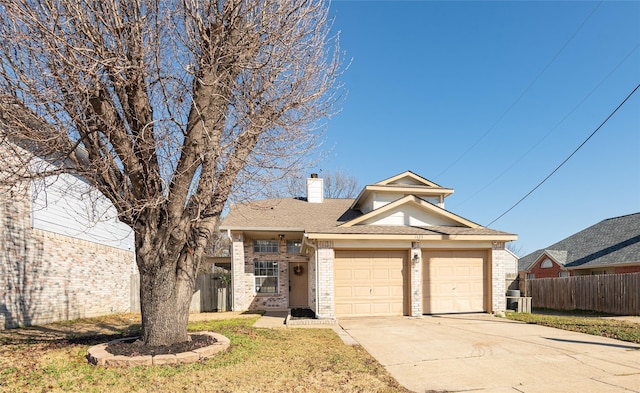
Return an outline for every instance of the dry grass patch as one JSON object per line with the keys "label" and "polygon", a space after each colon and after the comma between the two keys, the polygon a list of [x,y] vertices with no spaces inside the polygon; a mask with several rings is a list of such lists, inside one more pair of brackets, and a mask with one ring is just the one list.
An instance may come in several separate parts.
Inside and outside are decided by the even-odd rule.
{"label": "dry grass patch", "polygon": [[506,318],[561,329],[616,339],[623,341],[635,343],[640,343],[640,324],[626,321],[602,318],[595,314],[587,314],[580,312],[575,315],[568,313],[564,314],[559,312],[552,314],[537,314],[515,313],[507,313]]}
{"label": "dry grass patch", "polygon": [[219,332],[231,340],[231,349],[207,361],[187,365],[139,367],[125,369],[97,367],[87,364],[84,356],[91,345],[121,337],[135,335],[139,329],[139,315],[127,314],[0,332],[0,391],[5,392],[105,392],[175,392],[180,391],[203,392],[407,392],[363,348],[346,346],[331,329],[256,329],[251,326],[258,317],[189,323],[189,331],[207,330]]}

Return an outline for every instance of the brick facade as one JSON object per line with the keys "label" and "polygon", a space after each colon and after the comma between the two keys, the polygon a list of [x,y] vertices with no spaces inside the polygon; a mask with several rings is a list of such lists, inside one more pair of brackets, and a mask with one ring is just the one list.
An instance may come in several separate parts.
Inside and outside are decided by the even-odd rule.
{"label": "brick facade", "polygon": [[[537,261],[531,269],[530,268],[530,273],[533,273],[536,279],[541,278],[556,278],[560,276],[559,274],[562,270],[562,267],[556,263],[552,261],[552,266],[547,268],[542,268],[541,265],[545,258],[540,259],[542,260]],[[570,273],[573,275],[573,272]]]}
{"label": "brick facade", "polygon": [[9,328],[129,311],[130,305],[131,276],[135,268],[134,252],[127,251],[37,229],[31,228],[31,198],[27,195],[14,195],[9,191],[3,189],[0,196],[0,328]]}
{"label": "brick facade", "polygon": [[[253,239],[237,234],[232,234],[232,279],[234,284],[233,299],[233,310],[286,310],[289,306],[289,262],[308,262],[309,258],[304,255],[287,253],[287,246],[286,241],[278,241],[278,253],[254,253]],[[266,294],[256,294],[255,289],[254,261],[278,261],[278,293]],[[308,287],[312,288],[311,278]],[[310,271],[307,277],[311,277]]]}
{"label": "brick facade", "polygon": [[410,315],[414,317],[422,316],[422,264],[423,264],[421,251],[419,242],[413,242],[410,257],[410,279],[409,281],[411,286],[410,289]]}
{"label": "brick facade", "polygon": [[[232,234],[232,268],[234,284],[233,309],[237,311],[248,310],[283,310],[288,308],[288,290],[286,286],[288,279],[288,262],[308,262],[309,292],[308,291],[309,306],[316,314],[318,318],[335,318],[334,264],[335,254],[332,241],[320,241],[312,245],[308,256],[286,254],[286,242],[279,242],[279,253],[253,253],[253,239],[245,238],[238,234]],[[505,261],[509,257],[502,254],[506,252],[503,245],[487,252],[487,268],[491,278],[491,308],[490,312],[500,312],[506,309]],[[279,293],[261,295],[255,294],[253,268],[253,260],[278,260],[279,264]],[[422,315],[422,282],[423,278],[422,265],[422,251],[418,242],[410,254],[410,277],[409,281],[410,304],[409,315],[416,317]],[[414,253],[419,257],[413,260]]]}
{"label": "brick facade", "polygon": [[334,264],[335,254],[332,242],[323,241],[318,243],[317,256],[318,254],[318,307],[317,314],[319,318],[335,318],[335,307],[334,302],[335,298],[334,283]]}
{"label": "brick facade", "polygon": [[493,246],[490,263],[491,269],[491,280],[492,286],[491,290],[492,298],[491,304],[493,313],[501,312],[506,310],[506,298],[505,265],[509,260],[509,253],[504,248],[504,243]]}
{"label": "brick facade", "polygon": [[639,265],[631,266],[620,266],[615,268],[615,274],[620,274],[633,273],[640,272],[640,263]]}

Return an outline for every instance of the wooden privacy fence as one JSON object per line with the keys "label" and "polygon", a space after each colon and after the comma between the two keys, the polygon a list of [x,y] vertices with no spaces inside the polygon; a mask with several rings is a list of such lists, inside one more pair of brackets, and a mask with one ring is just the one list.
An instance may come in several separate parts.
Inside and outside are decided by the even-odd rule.
{"label": "wooden privacy fence", "polygon": [[640,315],[640,273],[632,273],[630,274],[622,274],[575,276],[563,278],[548,278],[527,280],[526,289],[526,295],[532,297],[532,306],[536,308],[546,308],[562,310],[590,310],[621,315]]}
{"label": "wooden privacy fence", "polygon": [[[212,274],[201,274],[197,277],[196,284],[196,291],[193,296],[190,307],[190,312],[194,313],[220,311],[231,311],[231,298],[229,285],[221,278]],[[140,312],[139,281],[139,275],[131,275],[131,292],[130,296],[131,302],[131,312]]]}

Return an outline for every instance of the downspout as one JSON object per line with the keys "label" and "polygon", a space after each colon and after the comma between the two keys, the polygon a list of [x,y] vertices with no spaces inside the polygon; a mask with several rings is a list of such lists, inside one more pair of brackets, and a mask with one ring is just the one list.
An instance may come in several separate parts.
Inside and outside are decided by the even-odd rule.
{"label": "downspout", "polygon": [[320,300],[318,284],[319,284],[318,263],[318,253],[317,246],[312,243],[308,240],[308,235],[306,232],[303,236],[303,243],[314,249],[315,274],[315,308],[316,308],[315,312],[317,317],[319,317],[318,312],[320,309],[319,304]]}
{"label": "downspout", "polygon": [[231,236],[231,230],[227,228],[227,235],[230,241],[230,248],[229,252],[231,259],[231,280],[229,289],[231,292],[230,297],[231,295],[231,310],[235,312],[235,301],[234,292],[235,280],[234,267],[233,244],[233,240]]}

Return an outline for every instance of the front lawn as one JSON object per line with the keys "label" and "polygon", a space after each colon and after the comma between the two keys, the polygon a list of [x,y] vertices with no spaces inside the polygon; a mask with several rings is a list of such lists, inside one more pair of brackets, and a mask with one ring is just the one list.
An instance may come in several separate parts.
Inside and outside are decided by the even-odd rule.
{"label": "front lawn", "polygon": [[560,329],[616,339],[634,343],[640,343],[640,324],[627,321],[603,318],[598,316],[583,312],[577,312],[575,316],[570,313],[542,314],[534,314],[507,312],[506,317],[509,319],[547,326]]}
{"label": "front lawn", "polygon": [[89,365],[84,357],[90,346],[125,336],[135,335],[139,328],[139,314],[122,314],[113,316],[88,319],[20,329],[0,331],[0,392],[172,392],[184,391],[195,392],[408,392],[391,377],[378,362],[359,346],[346,346],[331,329],[258,329],[251,327],[257,318],[242,318],[189,323],[189,331],[205,330],[219,332],[231,340],[231,349],[207,361],[184,365],[125,368],[108,368]]}

